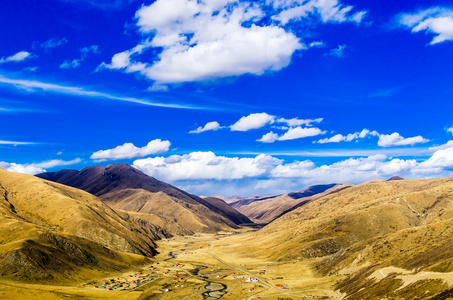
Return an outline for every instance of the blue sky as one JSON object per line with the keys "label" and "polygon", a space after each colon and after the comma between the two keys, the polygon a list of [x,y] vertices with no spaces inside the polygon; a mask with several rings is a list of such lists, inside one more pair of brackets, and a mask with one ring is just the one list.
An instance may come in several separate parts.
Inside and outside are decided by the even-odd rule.
{"label": "blue sky", "polygon": [[268,0],[258,1],[216,0],[99,1],[89,0],[18,1],[6,0],[0,4],[1,36],[0,61],[0,167],[12,171],[32,174],[66,168],[81,169],[87,166],[126,162],[155,177],[199,195],[233,195],[276,194],[300,190],[311,184],[331,183],[357,183],[376,178],[385,179],[397,175],[408,178],[453,176],[452,101],[453,5],[447,1]]}

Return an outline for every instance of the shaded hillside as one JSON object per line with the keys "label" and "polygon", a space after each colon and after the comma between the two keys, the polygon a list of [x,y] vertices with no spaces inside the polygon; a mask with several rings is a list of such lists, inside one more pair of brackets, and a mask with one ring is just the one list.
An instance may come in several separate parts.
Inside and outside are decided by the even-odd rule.
{"label": "shaded hillside", "polygon": [[258,223],[268,223],[290,211],[324,195],[331,193],[337,192],[343,189],[352,186],[350,185],[344,185],[330,184],[328,185],[318,185],[309,187],[301,191],[277,196],[268,196],[260,198],[243,199],[229,204],[234,208],[254,221]]}
{"label": "shaded hillside", "polygon": [[119,270],[129,267],[131,263],[144,263],[146,256],[152,256],[156,253],[154,241],[160,233],[151,231],[150,224],[144,223],[142,227],[121,218],[118,214],[92,195],[83,191],[27,175],[8,172],[0,169],[0,274],[4,277],[21,280],[55,280],[64,281],[72,278],[87,279],[90,274],[100,274],[106,271]]}
{"label": "shaded hillside", "polygon": [[158,224],[173,233],[182,234],[190,234],[196,232],[210,232],[227,229],[236,228],[241,221],[237,218],[230,219],[231,214],[224,211],[211,203],[168,184],[155,179],[126,164],[115,164],[104,167],[96,166],[86,168],[80,171],[68,170],[63,170],[56,172],[39,174],[38,177],[82,189],[98,197],[108,205],[116,210],[129,212],[132,219],[137,219],[133,213],[151,214]]}
{"label": "shaded hillside", "polygon": [[228,216],[228,218],[237,224],[246,224],[253,223],[249,218],[230,206],[224,201],[221,199],[214,197],[207,197],[203,199],[213,206],[217,208],[216,212],[219,211],[223,212],[224,214]]}
{"label": "shaded hillside", "polygon": [[320,274],[346,274],[346,278],[338,283],[337,288],[348,295],[347,299],[377,299],[385,295],[393,299],[411,299],[420,292],[424,293],[429,290],[426,296],[433,295],[445,289],[449,278],[453,278],[453,233],[453,178],[424,180],[399,180],[372,182],[349,188],[314,200],[282,216],[255,234],[250,243],[254,245],[254,249],[247,249],[261,255],[283,260],[316,258],[317,262],[314,266]]}

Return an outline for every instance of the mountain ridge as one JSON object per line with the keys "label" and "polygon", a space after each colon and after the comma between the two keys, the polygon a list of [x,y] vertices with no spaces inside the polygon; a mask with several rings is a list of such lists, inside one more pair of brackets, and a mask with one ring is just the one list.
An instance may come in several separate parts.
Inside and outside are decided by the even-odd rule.
{"label": "mountain ridge", "polygon": [[[231,215],[215,205],[222,205],[218,202],[211,203],[199,197],[186,192],[178,188],[149,176],[137,169],[126,164],[111,164],[104,167],[98,166],[88,167],[80,171],[72,170],[63,170],[55,172],[38,174],[37,177],[43,178],[84,190],[98,197],[108,205],[114,209],[132,213],[143,213],[154,214],[162,220],[168,222],[163,226],[176,234],[190,234],[196,232],[211,232],[219,230],[226,230],[237,227],[244,218],[236,218],[230,219]],[[179,227],[171,226],[174,222],[178,223]]]}

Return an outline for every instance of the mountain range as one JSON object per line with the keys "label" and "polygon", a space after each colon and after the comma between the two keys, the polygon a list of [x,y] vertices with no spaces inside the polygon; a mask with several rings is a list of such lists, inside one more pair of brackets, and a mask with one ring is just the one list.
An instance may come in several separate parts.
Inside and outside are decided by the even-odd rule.
{"label": "mountain range", "polygon": [[196,232],[215,232],[221,230],[237,229],[239,224],[252,223],[249,218],[232,209],[222,200],[204,199],[186,192],[171,185],[156,179],[126,164],[113,164],[105,167],[97,166],[86,168],[80,171],[74,170],[62,170],[57,172],[37,174],[38,177],[87,191],[100,199],[106,204],[127,218],[140,222],[144,220],[161,227],[173,234],[192,234]]}

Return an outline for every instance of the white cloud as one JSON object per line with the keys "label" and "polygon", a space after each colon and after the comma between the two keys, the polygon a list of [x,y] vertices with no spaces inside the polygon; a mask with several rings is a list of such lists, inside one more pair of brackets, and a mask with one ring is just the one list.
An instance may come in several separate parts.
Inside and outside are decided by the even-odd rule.
{"label": "white cloud", "polygon": [[396,132],[388,135],[386,134],[381,134],[376,131],[371,131],[367,129],[363,129],[361,132],[357,132],[350,134],[346,135],[338,134],[329,138],[322,139],[313,143],[318,143],[323,144],[328,143],[349,142],[368,137],[373,136],[379,137],[378,146],[384,147],[405,146],[409,145],[413,146],[420,143],[425,143],[429,141],[429,139],[426,139],[419,135],[414,137],[405,138]]}
{"label": "white cloud", "polygon": [[[316,184],[339,183],[347,183],[358,184],[368,180],[377,179],[387,179],[396,175],[406,178],[444,177],[453,175],[453,140],[437,148],[440,150],[432,149],[432,153],[425,151],[419,154],[429,158],[410,159],[392,158],[397,152],[381,150],[389,155],[386,155],[373,150],[368,152],[373,154],[364,157],[352,158],[351,155],[362,155],[353,151],[341,154],[341,156],[349,156],[333,163],[321,165],[316,165],[312,160],[286,161],[267,154],[259,154],[249,157],[234,157],[218,156],[211,152],[195,152],[184,155],[174,155],[167,157],[158,157],[135,160],[133,166],[158,179],[166,181],[193,193],[206,195],[221,194],[228,196],[239,194],[244,196],[284,193],[300,190],[305,187]],[[400,152],[401,155],[410,156],[412,152]]]}
{"label": "white cloud", "polygon": [[222,128],[218,122],[214,121],[212,122],[208,122],[205,126],[201,127],[201,126],[199,127],[195,130],[189,131],[189,133],[196,133],[196,134],[207,131],[214,131],[218,130]]}
{"label": "white cloud", "polygon": [[[292,55],[297,51],[322,46],[322,42],[314,42],[308,47],[292,32],[284,28],[285,23],[303,18],[316,19],[325,22],[360,22],[365,12],[352,13],[353,6],[346,6],[337,0],[291,1],[291,5],[281,7],[275,4],[282,1],[265,2],[230,0],[201,1],[189,0],[158,0],[147,6],[142,6],[136,13],[137,26],[144,38],[135,48],[115,54],[110,63],[102,63],[99,68],[118,69],[128,73],[137,72],[154,81],[154,85],[161,86],[167,84],[210,80],[246,74],[261,75],[269,71],[279,71],[290,63]],[[143,60],[139,57],[150,48],[162,51],[150,60]],[[289,17],[282,17],[295,7],[300,10],[305,10],[307,14],[299,12]],[[277,11],[268,5],[278,6]]]}
{"label": "white cloud", "polygon": [[325,45],[323,41],[315,41],[309,44],[310,49],[311,48],[316,47],[316,48],[320,47],[324,47]]}
{"label": "white cloud", "polygon": [[324,22],[351,22],[360,23],[366,13],[364,10],[356,13],[351,13],[353,6],[346,6],[337,0],[311,0],[307,1],[295,0],[267,0],[267,2],[272,4],[275,9],[279,9],[282,11],[277,15],[273,16],[272,18],[279,21],[283,24],[293,21],[311,17],[319,17]]}
{"label": "white cloud", "polygon": [[448,170],[453,169],[453,145],[453,141],[449,141],[449,143],[442,149],[438,150],[427,160],[420,163],[415,170],[415,173],[428,174],[432,174],[441,173],[447,169]]}
{"label": "white cloud", "polygon": [[446,130],[446,131],[451,133],[453,136],[453,127],[451,127]]}
{"label": "white cloud", "polygon": [[232,157],[218,156],[211,152],[195,152],[184,155],[174,155],[167,157],[158,157],[142,159],[134,161],[134,166],[144,172],[161,180],[167,181],[191,192],[207,195],[215,194],[224,191],[232,195],[242,191],[243,195],[248,196],[253,194],[284,193],[299,190],[304,187],[315,184],[336,183],[351,183],[356,184],[373,179],[387,179],[395,175],[405,178],[417,178],[429,176],[449,176],[453,167],[453,147],[437,151],[429,158],[419,163],[414,159],[391,158],[382,154],[371,155],[367,157],[349,158],[329,164],[317,166],[310,160],[287,162],[269,155],[261,154],[254,157]]}
{"label": "white cloud", "polygon": [[36,144],[38,143],[30,142],[13,141],[1,140],[0,141],[0,145],[15,145],[13,146],[20,145],[31,145]]}
{"label": "white cloud", "polygon": [[21,164],[4,162],[5,161],[0,161],[0,168],[4,169],[11,172],[22,173],[32,175],[45,172],[47,168],[54,168],[54,167],[70,165],[80,163],[82,160],[79,158],[68,161],[60,160],[52,160],[46,161],[39,163]]}
{"label": "white cloud", "polygon": [[276,165],[281,164],[282,160],[266,155],[259,155],[253,158],[245,158],[217,156],[212,152],[195,152],[181,156],[174,155],[167,158],[159,157],[142,159],[134,161],[133,166],[141,170],[149,175],[165,181],[190,180],[208,179],[223,180],[241,179],[247,177],[257,177],[265,175]]}
{"label": "white cloud", "polygon": [[364,138],[370,136],[376,136],[379,134],[375,131],[369,132],[371,131],[367,129],[363,129],[361,132],[357,132],[350,134],[346,135],[338,134],[329,138],[325,138],[317,141],[313,143],[318,143],[323,144],[328,143],[349,142],[356,140],[360,138]]}
{"label": "white cloud", "polygon": [[13,79],[0,75],[0,83],[31,92],[38,90],[62,94],[85,97],[105,99],[109,100],[122,101],[151,106],[185,109],[202,109],[204,108],[194,106],[155,102],[145,99],[130,97],[118,96],[101,92],[89,90],[82,88],[38,81],[18,79]]}
{"label": "white cloud", "polygon": [[325,132],[325,131],[320,130],[322,129],[312,127],[308,128],[303,128],[299,126],[297,127],[291,128],[285,133],[281,136],[279,138],[280,141],[297,139],[302,138],[315,136],[326,133]]}
{"label": "white cloud", "polygon": [[409,145],[413,146],[416,144],[421,143],[425,143],[429,141],[429,139],[426,139],[419,135],[414,137],[406,138],[405,138],[395,131],[394,133],[393,133],[389,135],[383,134],[379,134],[379,137],[378,146],[384,147],[401,146],[405,146]]}
{"label": "white cloud", "polygon": [[276,141],[280,141],[291,140],[308,137],[316,136],[322,134],[327,133],[318,128],[314,127],[303,127],[298,126],[296,127],[290,127],[285,133],[280,136],[272,131],[262,136],[262,138],[257,140],[258,141],[266,143],[272,143]]}
{"label": "white cloud", "polygon": [[270,115],[266,113],[256,113],[245,116],[244,116],[234,124],[229,127],[233,131],[248,131],[248,130],[261,128],[268,124],[272,124],[275,120],[275,116]]}
{"label": "white cloud", "polygon": [[34,55],[29,52],[25,51],[20,51],[20,52],[5,58],[4,57],[0,58],[0,63],[15,62],[20,62],[34,57]]}
{"label": "white cloud", "polygon": [[311,126],[312,123],[319,123],[323,121],[323,118],[311,119],[302,119],[294,118],[290,119],[280,118],[276,120],[276,122],[281,123],[286,123],[288,126],[293,127],[304,125],[307,126]]}
{"label": "white cloud", "polygon": [[258,141],[265,143],[272,143],[278,140],[279,140],[279,135],[271,131],[271,132],[268,133],[263,135],[262,138],[257,140]]}
{"label": "white cloud", "polygon": [[403,14],[399,16],[399,21],[401,25],[411,28],[411,31],[415,33],[416,32],[424,31],[427,33],[431,33],[435,35],[429,44],[432,45],[443,42],[453,40],[453,10],[445,8],[439,7],[434,7],[429,9],[421,11],[411,14]]}
{"label": "white cloud", "polygon": [[167,140],[156,139],[149,142],[146,146],[139,148],[131,143],[126,143],[117,147],[113,149],[104,150],[100,150],[92,154],[90,158],[94,160],[111,160],[128,159],[147,156],[153,154],[159,154],[168,152],[171,143]]}

